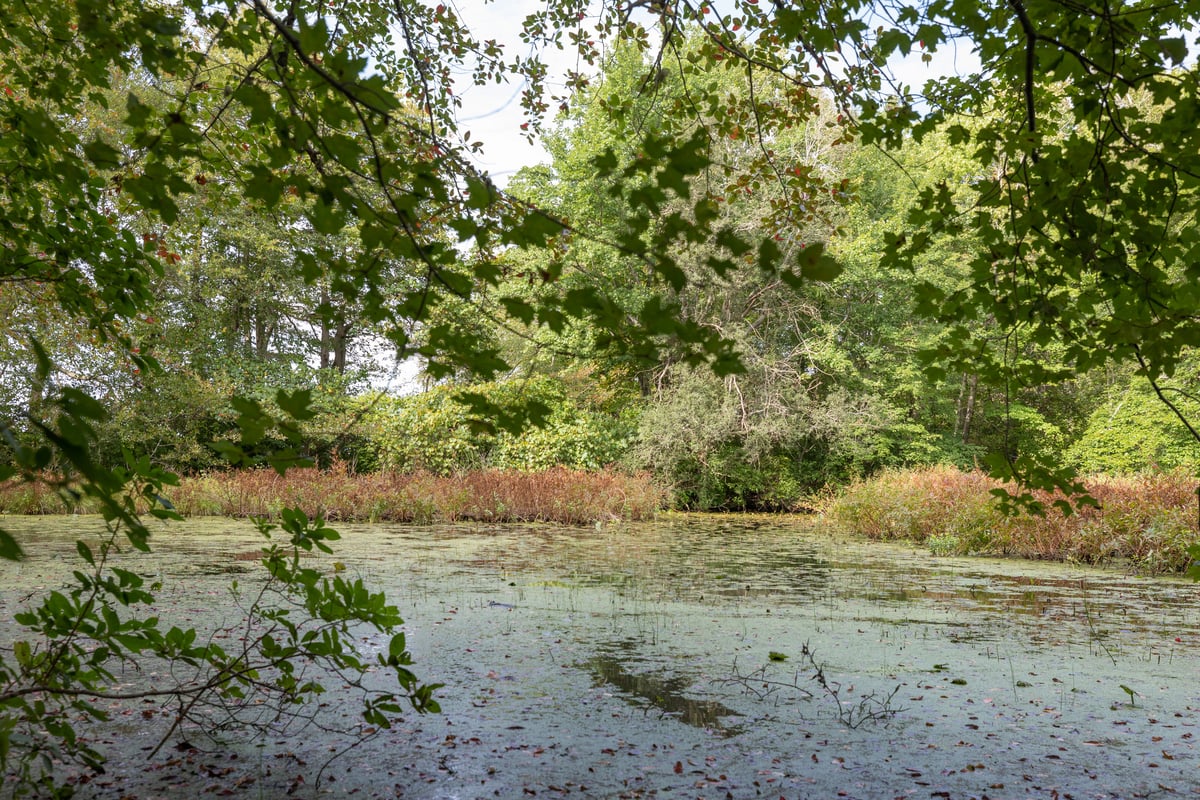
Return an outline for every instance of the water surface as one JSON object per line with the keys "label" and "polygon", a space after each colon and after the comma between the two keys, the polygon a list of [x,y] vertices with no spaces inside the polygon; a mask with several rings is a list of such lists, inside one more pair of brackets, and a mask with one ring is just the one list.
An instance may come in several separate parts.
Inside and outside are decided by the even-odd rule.
{"label": "water surface", "polygon": [[[1106,798],[1189,793],[1200,783],[1194,737],[1200,703],[1200,590],[1191,583],[1065,565],[1003,560],[936,558],[917,548],[855,541],[832,535],[818,523],[790,519],[674,516],[657,523],[592,528],[455,526],[423,527],[338,525],[344,537],[335,556],[316,562],[332,571],[334,558],[387,594],[401,608],[420,677],[442,683],[440,716],[408,715],[392,729],[336,760],[316,787],[316,769],[338,745],[311,732],[267,741],[207,743],[146,762],[140,748],[155,730],[138,715],[114,733],[96,732],[114,753],[114,769],[82,790],[95,797],[181,797],[203,792],[251,797],[285,793],[430,798],[561,796],[598,797],[1049,797]],[[154,538],[155,553],[128,561],[163,584],[159,614],[193,624],[235,611],[227,600],[229,580],[256,581],[256,534],[247,523],[201,520],[163,528]],[[1,564],[0,617],[8,621],[31,593],[61,585],[74,536],[99,532],[95,518],[4,519],[31,555],[22,565]]]}

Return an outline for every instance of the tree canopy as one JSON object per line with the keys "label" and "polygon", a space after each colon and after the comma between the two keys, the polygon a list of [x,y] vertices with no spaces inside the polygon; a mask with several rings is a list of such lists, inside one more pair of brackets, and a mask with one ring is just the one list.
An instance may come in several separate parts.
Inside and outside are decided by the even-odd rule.
{"label": "tree canopy", "polygon": [[[933,136],[967,160],[950,181],[926,182],[882,239],[884,263],[910,271],[917,310],[946,331],[926,352],[929,379],[963,371],[1006,392],[1059,382],[1115,362],[1129,362],[1170,401],[1169,381],[1194,339],[1195,71],[1188,47],[1195,9],[1186,4],[949,3],[823,4],[771,2],[549,3],[523,20],[524,51],[471,30],[469,9],[421,4],[199,2],[24,4],[3,11],[5,282],[18,297],[80,322],[88,341],[146,376],[158,368],[151,348],[141,348],[147,311],[166,291],[176,294],[164,317],[223,313],[225,340],[265,357],[277,340],[306,331],[324,366],[344,365],[351,339],[367,330],[387,338],[401,357],[419,353],[433,377],[469,372],[487,380],[511,367],[489,333],[462,320],[478,314],[510,326],[582,330],[617,363],[660,364],[663,347],[729,375],[746,366],[728,327],[710,326],[685,313],[692,261],[719,278],[747,270],[776,276],[790,288],[838,276],[844,265],[830,257],[839,222],[817,198],[850,198],[855,188],[787,143],[822,125],[830,147],[849,141],[894,150]],[[528,134],[538,136],[555,116],[581,107],[617,132],[577,168],[607,176],[608,221],[601,225],[565,197],[501,192],[466,156],[479,146],[455,120],[463,88],[519,79]],[[28,416],[50,447],[17,437],[10,471],[35,470],[62,456],[92,482],[86,450],[96,382],[63,373],[34,324],[18,346],[33,354],[24,394],[55,414]],[[892,62],[949,48],[971,50],[978,67],[909,87]],[[963,281],[951,288],[916,267],[947,239],[972,242]],[[254,399],[237,411],[249,438],[225,445],[225,456],[241,462],[275,420]],[[503,254],[514,249],[536,253],[538,293],[504,290]],[[1054,477],[1014,451],[991,460],[994,471],[1044,481]],[[567,262],[617,265],[635,284],[593,271],[574,278]],[[571,50],[579,68],[551,76],[546,53]],[[279,307],[280,281],[311,287],[291,292],[304,307]],[[593,69],[613,58],[625,59],[621,78]],[[281,234],[269,242],[255,217],[273,217]],[[308,398],[290,394],[276,411],[301,410]],[[731,212],[749,194],[761,208]],[[480,417],[499,413],[476,396]]]}

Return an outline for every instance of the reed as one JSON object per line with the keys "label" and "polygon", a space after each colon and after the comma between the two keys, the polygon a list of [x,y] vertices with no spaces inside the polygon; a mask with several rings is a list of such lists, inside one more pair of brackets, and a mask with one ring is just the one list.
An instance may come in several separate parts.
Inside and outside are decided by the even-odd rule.
{"label": "reed", "polygon": [[666,493],[646,475],[631,475],[610,470],[594,472],[555,468],[540,472],[485,470],[445,476],[421,472],[407,474],[389,473],[351,474],[340,466],[330,470],[292,469],[283,477],[270,470],[223,472],[185,478],[169,497],[184,515],[271,516],[284,507],[298,507],[310,516],[321,515],[327,520],[380,521],[416,523],[471,521],[512,522],[552,522],[577,525],[609,520],[642,520],[650,518],[665,504]]}
{"label": "reed", "polygon": [[1068,516],[1050,505],[1062,496],[1034,493],[1048,508],[1044,516],[1006,515],[998,508],[990,491],[1003,485],[978,471],[967,472],[941,466],[921,469],[887,471],[849,486],[825,503],[821,511],[844,528],[875,539],[900,539],[925,543],[935,555],[974,553],[1072,561],[1093,564],[1126,562],[1143,571],[1157,573],[1182,572],[1192,563],[1186,548],[1200,540],[1197,524],[1197,480],[1183,472],[1162,472],[1133,477],[1095,477],[1083,480],[1088,491],[1099,503],[1099,508],[1086,507]]}
{"label": "reed", "polygon": [[[290,469],[284,477],[269,469],[218,472],[182,477],[179,486],[169,488],[168,499],[184,516],[272,517],[285,507],[298,507],[310,516],[321,516],[328,520],[421,523],[469,521],[512,522],[549,522],[577,525],[619,520],[638,521],[652,518],[667,503],[666,491],[645,474],[628,474],[610,470],[596,472],[556,468],[534,473],[514,470],[487,470],[444,476],[421,472],[408,474],[388,473],[353,474],[340,464],[330,470]],[[39,483],[8,482],[0,485],[0,514],[33,514],[88,513],[98,510],[86,500],[70,504],[54,489]]]}

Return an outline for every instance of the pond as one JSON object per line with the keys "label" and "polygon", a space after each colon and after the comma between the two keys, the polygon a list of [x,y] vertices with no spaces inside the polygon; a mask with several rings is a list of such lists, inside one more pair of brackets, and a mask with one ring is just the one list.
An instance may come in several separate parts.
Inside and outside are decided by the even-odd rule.
{"label": "pond", "polygon": [[[1200,717],[1200,589],[1191,583],[1050,563],[932,557],[926,550],[839,538],[815,521],[765,517],[670,516],[657,523],[588,528],[455,526],[419,527],[345,525],[335,558],[398,604],[421,678],[442,683],[440,715],[412,715],[318,771],[341,746],[312,730],[267,741],[193,741],[196,749],[164,751],[147,763],[156,724],[137,713],[90,732],[114,759],[108,772],[80,789],[82,796],[120,798],[313,795],[432,798],[606,797],[1115,798],[1192,793],[1200,783],[1195,735]],[[154,538],[155,552],[132,563],[163,582],[159,614],[192,623],[227,601],[230,577],[252,582],[258,565],[240,556],[259,544],[249,523],[199,519],[165,528]],[[23,564],[1,564],[0,619],[9,620],[33,591],[59,587],[74,537],[100,528],[96,519],[82,518],[5,518],[31,555]]]}

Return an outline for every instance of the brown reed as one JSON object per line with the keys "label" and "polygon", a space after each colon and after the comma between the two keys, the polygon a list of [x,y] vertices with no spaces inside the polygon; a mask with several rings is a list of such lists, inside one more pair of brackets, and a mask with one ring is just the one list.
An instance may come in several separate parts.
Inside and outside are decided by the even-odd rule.
{"label": "brown reed", "polygon": [[[349,521],[425,523],[467,521],[516,522],[550,522],[577,525],[609,520],[642,520],[651,518],[666,504],[666,492],[646,474],[627,474],[611,470],[592,472],[556,468],[540,472],[488,470],[445,476],[421,472],[409,474],[385,473],[353,474],[340,464],[329,470],[291,469],[283,476],[270,469],[218,472],[182,477],[178,487],[168,487],[167,498],[184,516],[272,517],[285,507],[298,507],[308,515],[334,521]],[[69,508],[52,492],[39,484],[0,484],[0,513],[62,513]]]}
{"label": "brown reed", "polygon": [[1068,515],[1051,505],[1063,496],[1036,491],[1034,496],[1048,508],[1044,516],[1003,514],[990,492],[1004,485],[978,471],[967,472],[942,466],[919,469],[887,471],[853,484],[824,504],[823,513],[846,529],[880,540],[899,539],[926,543],[935,554],[983,554],[1072,561],[1091,564],[1127,563],[1142,571],[1155,573],[1182,572],[1192,563],[1186,549],[1199,541],[1197,479],[1183,472],[1161,472],[1132,477],[1092,477],[1082,481],[1089,494],[1099,502],[1099,508],[1087,507]]}

